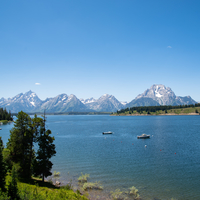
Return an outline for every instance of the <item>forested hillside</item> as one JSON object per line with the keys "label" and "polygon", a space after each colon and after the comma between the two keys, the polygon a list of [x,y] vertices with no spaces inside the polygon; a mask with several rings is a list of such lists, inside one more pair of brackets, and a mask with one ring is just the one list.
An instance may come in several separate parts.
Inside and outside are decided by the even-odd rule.
{"label": "forested hillside", "polygon": [[135,114],[162,114],[173,113],[178,114],[183,113],[187,114],[186,113],[194,112],[199,113],[200,103],[196,104],[186,105],[173,106],[169,105],[163,106],[148,106],[132,107],[124,109],[119,110],[116,114]]}
{"label": "forested hillside", "polygon": [[10,110],[8,113],[5,107],[5,109],[1,108],[0,109],[0,120],[5,120],[12,121],[13,120]]}

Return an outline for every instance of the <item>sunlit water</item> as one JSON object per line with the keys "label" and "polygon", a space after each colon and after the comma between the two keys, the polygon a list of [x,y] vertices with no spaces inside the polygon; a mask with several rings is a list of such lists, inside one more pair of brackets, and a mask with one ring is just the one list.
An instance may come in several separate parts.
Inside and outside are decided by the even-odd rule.
{"label": "sunlit water", "polygon": [[[90,182],[100,181],[105,189],[101,192],[102,196],[107,194],[116,189],[126,190],[134,185],[138,190],[142,199],[167,199],[174,198],[184,200],[189,199],[200,200],[200,116],[102,116],[63,116],[47,116],[47,128],[51,129],[55,140],[57,155],[52,159],[53,165],[53,170],[61,172],[61,181],[65,184],[71,180],[76,185],[77,180],[81,172],[90,174]],[[9,135],[9,131],[13,124],[1,126],[0,134],[6,144]],[[142,133],[151,134],[151,139],[137,139],[137,135],[141,135]],[[102,131],[114,131],[113,135],[103,135]]]}

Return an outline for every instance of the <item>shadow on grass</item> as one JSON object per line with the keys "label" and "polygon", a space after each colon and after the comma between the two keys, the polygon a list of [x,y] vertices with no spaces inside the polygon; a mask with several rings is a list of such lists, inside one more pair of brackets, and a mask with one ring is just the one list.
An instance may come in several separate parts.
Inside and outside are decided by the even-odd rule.
{"label": "shadow on grass", "polygon": [[43,182],[41,179],[33,177],[34,178],[28,179],[20,179],[19,181],[23,183],[26,183],[32,185],[36,185],[40,187],[45,187],[53,189],[58,189],[61,187],[57,187],[51,183],[46,181]]}

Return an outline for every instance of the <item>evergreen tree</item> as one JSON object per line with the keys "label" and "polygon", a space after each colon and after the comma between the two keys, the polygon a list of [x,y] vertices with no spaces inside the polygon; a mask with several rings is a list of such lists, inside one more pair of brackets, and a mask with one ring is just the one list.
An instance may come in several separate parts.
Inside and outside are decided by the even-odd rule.
{"label": "evergreen tree", "polygon": [[[30,116],[22,111],[17,114],[17,119],[14,123],[14,128],[10,132],[10,138],[7,144],[7,153],[9,153],[9,157],[13,164],[18,167],[17,171],[21,178],[30,178],[34,171],[34,175],[42,175],[44,182],[44,177],[51,175],[50,171],[53,165],[50,159],[56,153],[55,149],[55,145],[53,144],[54,138],[50,136],[51,132],[50,130],[45,131],[45,119],[40,118],[35,115],[34,118],[30,118]],[[35,157],[34,148],[33,150],[34,143],[38,143],[37,157]]]}
{"label": "evergreen tree", "polygon": [[4,192],[6,191],[5,186],[6,169],[5,162],[4,164],[3,157],[3,142],[0,136],[0,189]]}
{"label": "evergreen tree", "polygon": [[12,179],[8,186],[8,197],[12,200],[20,200],[20,199],[17,186],[16,173],[16,172],[14,165],[12,169],[12,173],[11,177]]}
{"label": "evergreen tree", "polygon": [[56,154],[55,147],[55,146],[53,143],[54,139],[55,141],[54,137],[50,136],[51,132],[50,130],[45,131],[45,128],[42,128],[41,133],[37,140],[38,140],[38,146],[39,148],[37,152],[35,169],[36,169],[35,173],[37,174],[35,175],[42,175],[42,181],[44,181],[44,177],[46,177],[52,175],[52,174],[50,171],[52,167],[53,164],[52,163],[50,160],[50,158]]}
{"label": "evergreen tree", "polygon": [[17,116],[17,120],[14,123],[14,128],[11,129],[10,133],[10,139],[8,140],[7,147],[9,149],[10,153],[10,158],[12,162],[18,165],[19,165],[19,175],[23,178],[30,178],[31,176],[31,166],[30,157],[32,157],[33,137],[33,131],[31,128],[31,119],[28,114],[27,114],[22,111],[20,112],[19,112]]}

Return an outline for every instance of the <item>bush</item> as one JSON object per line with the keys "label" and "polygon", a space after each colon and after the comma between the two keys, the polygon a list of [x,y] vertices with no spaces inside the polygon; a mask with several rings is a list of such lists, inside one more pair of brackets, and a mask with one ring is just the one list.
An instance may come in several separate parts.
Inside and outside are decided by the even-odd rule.
{"label": "bush", "polygon": [[133,185],[130,189],[129,187],[130,191],[129,194],[132,195],[133,195],[137,198],[139,198],[138,188],[137,190]]}
{"label": "bush", "polygon": [[127,198],[127,196],[126,198],[124,193],[126,192],[120,191],[120,189],[116,189],[113,193],[113,191],[110,192],[113,199],[116,200],[123,200]]}
{"label": "bush", "polygon": [[91,182],[87,182],[83,184],[83,188],[84,190],[91,189],[103,190],[103,186],[98,182],[93,183]]}
{"label": "bush", "polygon": [[91,176],[88,174],[84,174],[81,172],[82,175],[78,178],[78,181],[82,183],[88,182],[87,181],[87,179]]}

